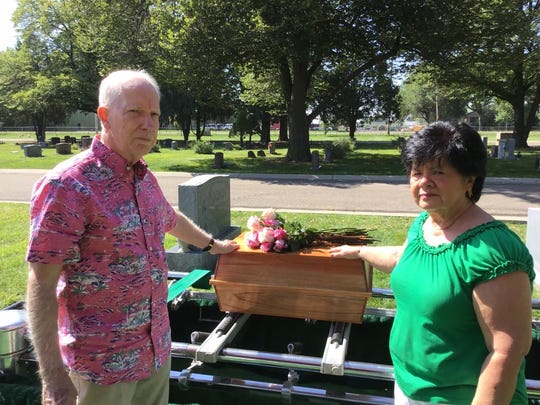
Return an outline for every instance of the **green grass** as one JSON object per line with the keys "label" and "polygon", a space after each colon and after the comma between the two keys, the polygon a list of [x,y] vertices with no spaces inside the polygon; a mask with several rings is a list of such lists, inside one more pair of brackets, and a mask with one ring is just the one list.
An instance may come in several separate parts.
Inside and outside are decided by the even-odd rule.
{"label": "green grass", "polygon": [[0,224],[0,260],[0,308],[23,299],[25,291],[27,268],[25,261],[25,253],[28,240],[29,224],[29,204],[22,204],[0,203],[0,209],[2,220]]}
{"label": "green grass", "polygon": [[[3,219],[0,223],[0,243],[2,247],[0,251],[0,309],[13,303],[24,299],[27,274],[27,266],[25,262],[25,253],[28,240],[29,218],[29,204],[17,203],[0,203],[0,210]],[[377,240],[376,245],[401,245],[405,239],[407,230],[412,220],[412,217],[332,214],[288,213],[284,211],[279,212],[287,221],[297,221],[309,227],[320,229],[352,227],[366,229],[371,237]],[[233,211],[231,213],[231,223],[245,228],[247,220],[251,215],[259,215],[261,212],[249,211]],[[376,287],[389,288],[388,275],[384,273],[375,271],[373,285]],[[518,222],[506,222],[524,241],[526,236],[526,224]],[[368,305],[385,307],[393,304],[379,299],[371,299]],[[176,244],[176,239],[167,234],[165,245],[167,249]]]}
{"label": "green grass", "polygon": [[[26,280],[26,266],[24,257],[28,236],[28,204],[0,204],[3,220],[0,224],[0,241],[2,248],[0,255],[0,308],[24,298],[24,291]],[[322,162],[323,168],[316,174],[404,175],[397,149],[390,142],[403,134],[364,133],[356,136],[360,146],[343,160],[328,163]],[[356,227],[370,229],[373,237],[382,245],[403,243],[411,217],[382,217],[351,215],[329,215],[289,213],[287,218],[318,229],[346,227]],[[231,166],[219,173],[231,173],[235,172],[280,174],[297,173],[313,173],[310,163],[292,163],[283,161],[287,149],[285,144],[278,144],[277,154],[253,159],[247,158],[247,150],[224,151],[225,160]],[[68,157],[56,153],[55,149],[44,148],[42,158],[27,158],[17,143],[35,140],[32,132],[18,133],[0,132],[0,168],[35,169],[49,169]],[[146,159],[154,171],[183,171],[196,173],[217,171],[213,169],[214,155],[196,155],[192,149],[173,150],[162,148],[160,152],[147,155]],[[540,152],[538,147],[522,151],[522,159],[510,161],[490,159],[488,163],[488,177],[540,177],[540,171],[534,169],[535,158]],[[314,131],[310,134],[313,150],[319,150],[324,157],[323,150],[320,143],[347,138],[347,133]],[[244,225],[248,217],[255,213],[232,211],[232,223]],[[237,138],[229,138],[226,132],[221,131],[203,139],[220,142],[229,141],[237,142]],[[376,271],[373,285],[388,288],[388,277]],[[507,223],[525,241],[526,225],[521,223]],[[160,131],[159,139],[171,138],[178,140],[183,139],[178,131]],[[496,132],[480,134],[489,137],[489,144],[495,144]],[[533,132],[529,140],[540,141],[540,132]],[[170,248],[176,241],[168,236],[166,246]],[[71,136],[80,137],[81,133],[72,133]],[[386,145],[372,142],[386,141]],[[74,146],[73,154],[80,151]],[[58,134],[48,133],[49,137]],[[223,151],[217,147],[214,151]],[[277,138],[274,132],[272,139]],[[374,306],[380,303],[369,303]]]}
{"label": "green grass", "polygon": [[[228,167],[220,170],[214,168],[214,154],[196,154],[192,148],[181,148],[177,150],[161,148],[159,153],[148,154],[145,158],[153,171],[174,171],[196,173],[225,173],[314,174],[309,162],[286,162],[284,158],[287,152],[287,144],[278,144],[275,156],[266,153],[266,157],[247,158],[247,150],[237,147],[230,151],[218,146],[214,148],[214,152],[220,151],[224,153],[224,159]],[[328,163],[322,161],[322,167],[316,174],[381,175],[403,175],[404,173],[397,148],[392,143],[399,134],[386,135],[376,134],[362,134],[357,137],[358,147],[343,159]],[[35,158],[25,158],[22,148],[13,141],[8,141],[0,145],[0,168],[27,169],[49,169],[70,156],[58,155],[54,148],[46,148],[42,150],[43,157]],[[521,151],[522,159],[508,160],[488,159],[488,177],[517,177],[540,178],[540,171],[535,168],[535,161],[540,152],[540,146]],[[347,134],[335,132],[325,135],[320,131],[314,131],[311,136],[312,150],[318,150],[322,159],[325,153],[321,143],[345,138]],[[232,140],[223,131],[204,138],[222,145],[224,141]],[[180,136],[175,137],[171,131],[164,131],[160,134],[159,139],[169,138],[181,140]],[[495,143],[496,133],[486,133],[491,143]],[[531,134],[531,140],[540,140],[540,132]],[[79,153],[78,149],[75,145],[71,148],[73,153]],[[3,133],[4,139],[14,139]],[[238,138],[232,138],[236,143]]]}

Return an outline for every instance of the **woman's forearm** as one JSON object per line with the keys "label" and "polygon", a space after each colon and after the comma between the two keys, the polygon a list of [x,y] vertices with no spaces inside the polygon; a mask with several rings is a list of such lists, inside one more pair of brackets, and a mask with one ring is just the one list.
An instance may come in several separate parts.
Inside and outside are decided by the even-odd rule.
{"label": "woman's forearm", "polygon": [[479,379],[476,392],[472,404],[509,404],[515,391],[517,381],[516,378],[522,359],[521,355],[510,356],[492,352],[487,357],[482,368]]}

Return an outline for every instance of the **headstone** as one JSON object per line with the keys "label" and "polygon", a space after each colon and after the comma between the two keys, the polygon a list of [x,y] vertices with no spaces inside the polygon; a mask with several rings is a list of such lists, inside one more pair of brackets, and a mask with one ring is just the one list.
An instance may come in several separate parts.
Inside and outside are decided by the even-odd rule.
{"label": "headstone", "polygon": [[71,144],[69,143],[63,142],[59,142],[61,143],[57,143],[55,147],[56,149],[57,154],[64,155],[72,154],[71,153]]}
{"label": "headstone", "polygon": [[35,143],[31,142],[23,142],[19,144],[20,147],[24,152],[24,148],[27,146],[31,145],[35,145]]}
{"label": "headstone", "polygon": [[256,156],[254,152],[250,150],[249,152],[248,150],[248,158],[256,158]]}
{"label": "headstone", "polygon": [[81,148],[82,150],[87,149],[91,146],[92,140],[92,138],[88,136],[82,136],[81,139]]}
{"label": "headstone", "polygon": [[512,160],[515,159],[514,150],[515,152],[515,145],[516,141],[515,138],[508,138],[506,144],[506,159]]}
{"label": "headstone", "polygon": [[171,144],[171,149],[176,150],[178,150],[178,142],[176,141],[172,141]]}
{"label": "headstone", "polygon": [[223,145],[222,144],[224,150],[233,150],[233,144],[230,142],[224,142]]}
{"label": "headstone", "polygon": [[316,151],[313,151],[311,156],[312,158],[312,164],[311,169],[314,170],[319,170],[321,166],[320,165],[320,160],[319,151],[315,150]]}
{"label": "headstone", "polygon": [[535,285],[540,288],[540,208],[528,208],[528,219],[527,223],[526,244],[530,252],[533,257],[534,263],[534,269],[536,274]]}
{"label": "headstone", "polygon": [[[230,177],[225,175],[199,175],[178,186],[178,209],[203,229],[210,233],[217,239],[232,239],[239,235],[241,230],[239,226],[231,226],[230,203]],[[186,272],[195,269],[207,269],[214,270],[217,260],[217,256],[199,250],[179,240],[179,244],[167,251],[167,261],[170,269],[174,271]]]}
{"label": "headstone", "polygon": [[499,141],[504,139],[508,139],[513,137],[513,133],[511,132],[498,132],[496,136],[496,140]]}
{"label": "headstone", "polygon": [[264,151],[265,150],[258,150],[257,152],[257,156],[261,157],[265,157],[266,155]]}
{"label": "headstone", "polygon": [[276,147],[275,143],[271,142],[268,145],[268,150],[269,154],[275,154],[275,151]]}
{"label": "headstone", "polygon": [[497,158],[498,154],[498,146],[496,145],[492,145],[491,147],[490,154],[492,158]]}
{"label": "headstone", "polygon": [[483,137],[482,139],[485,147],[487,151],[488,147],[488,137]]}
{"label": "headstone", "polygon": [[324,151],[324,161],[328,163],[332,162],[332,154],[331,149],[327,148]]}
{"label": "headstone", "polygon": [[214,168],[219,169],[225,168],[224,167],[224,156],[223,152],[216,152],[214,155]]}
{"label": "headstone", "polygon": [[167,138],[160,141],[160,146],[164,148],[171,148],[172,144],[172,139],[168,138]]}
{"label": "headstone", "polygon": [[24,151],[24,155],[27,157],[41,157],[42,155],[42,150],[41,146],[34,144],[32,145],[25,145],[23,149]]}
{"label": "headstone", "polygon": [[499,142],[497,159],[504,159],[505,157],[506,143],[506,139],[501,139]]}

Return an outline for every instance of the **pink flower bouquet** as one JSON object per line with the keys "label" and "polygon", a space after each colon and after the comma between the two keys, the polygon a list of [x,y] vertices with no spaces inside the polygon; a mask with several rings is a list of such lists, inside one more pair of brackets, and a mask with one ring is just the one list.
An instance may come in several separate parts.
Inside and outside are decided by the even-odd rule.
{"label": "pink flower bouquet", "polygon": [[261,216],[251,216],[246,223],[249,230],[245,235],[244,241],[247,246],[252,249],[259,249],[265,252],[283,252],[289,250],[289,237],[284,227],[283,221],[274,209],[267,209],[262,212]]}

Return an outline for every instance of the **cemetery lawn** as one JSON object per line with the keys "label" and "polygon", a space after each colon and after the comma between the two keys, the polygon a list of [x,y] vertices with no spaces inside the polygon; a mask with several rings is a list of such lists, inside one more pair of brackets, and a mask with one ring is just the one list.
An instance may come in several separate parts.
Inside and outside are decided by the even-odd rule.
{"label": "cemetery lawn", "polygon": [[[2,248],[0,252],[0,309],[19,301],[24,300],[27,274],[27,266],[25,262],[25,252],[28,239],[29,217],[29,205],[24,203],[0,203],[0,211],[3,219],[0,223],[0,244]],[[376,240],[375,245],[401,245],[405,239],[408,228],[413,218],[409,217],[351,215],[336,214],[288,213],[284,211],[279,212],[287,221],[297,221],[308,227],[321,230],[333,228],[341,228],[352,227],[366,230],[370,236]],[[231,224],[240,225],[245,232],[247,219],[252,215],[260,215],[259,211],[240,211],[232,210],[231,215]],[[389,288],[388,275],[378,271],[374,271],[373,287]],[[526,233],[526,223],[507,221],[507,225],[525,241]],[[393,301],[371,298],[367,305],[378,307],[393,307]],[[170,248],[176,244],[175,238],[167,235],[165,247]]]}
{"label": "cemetery lawn", "polygon": [[[264,151],[265,157],[248,158],[246,149],[240,149],[237,138],[230,138],[224,132],[202,138],[205,142],[210,141],[215,144],[210,154],[196,154],[194,149],[181,147],[177,150],[160,147],[159,152],[146,155],[145,159],[154,172],[220,173],[224,174],[239,173],[288,174],[314,174],[310,162],[286,162],[287,145],[277,143],[276,154],[269,154],[265,148],[254,148],[253,152]],[[344,158],[330,162],[324,162],[324,143],[346,139],[347,135],[344,131],[325,134],[321,131],[313,131],[310,137],[313,151],[318,150],[321,157],[321,168],[315,173],[322,175],[405,175],[399,156],[399,151],[395,143],[398,136],[406,136],[406,134],[396,133],[391,135],[373,134],[362,134],[357,136],[357,147]],[[24,152],[17,143],[32,138],[16,138],[15,133],[0,135],[0,169],[50,169],[60,162],[79,152],[77,145],[72,145],[72,155],[58,155],[54,147],[42,149],[43,157],[29,158],[24,156]],[[511,160],[488,159],[488,177],[517,177],[540,178],[540,170],[535,169],[535,163],[540,151],[540,146],[519,150],[522,158]],[[214,152],[224,152],[225,169],[214,169]],[[182,146],[178,131],[161,131],[159,139],[176,138]],[[540,130],[531,134],[529,140],[536,145],[540,144]],[[489,138],[488,145],[496,145],[496,132],[481,134]],[[234,142],[234,150],[226,150],[224,146],[225,142]]]}

